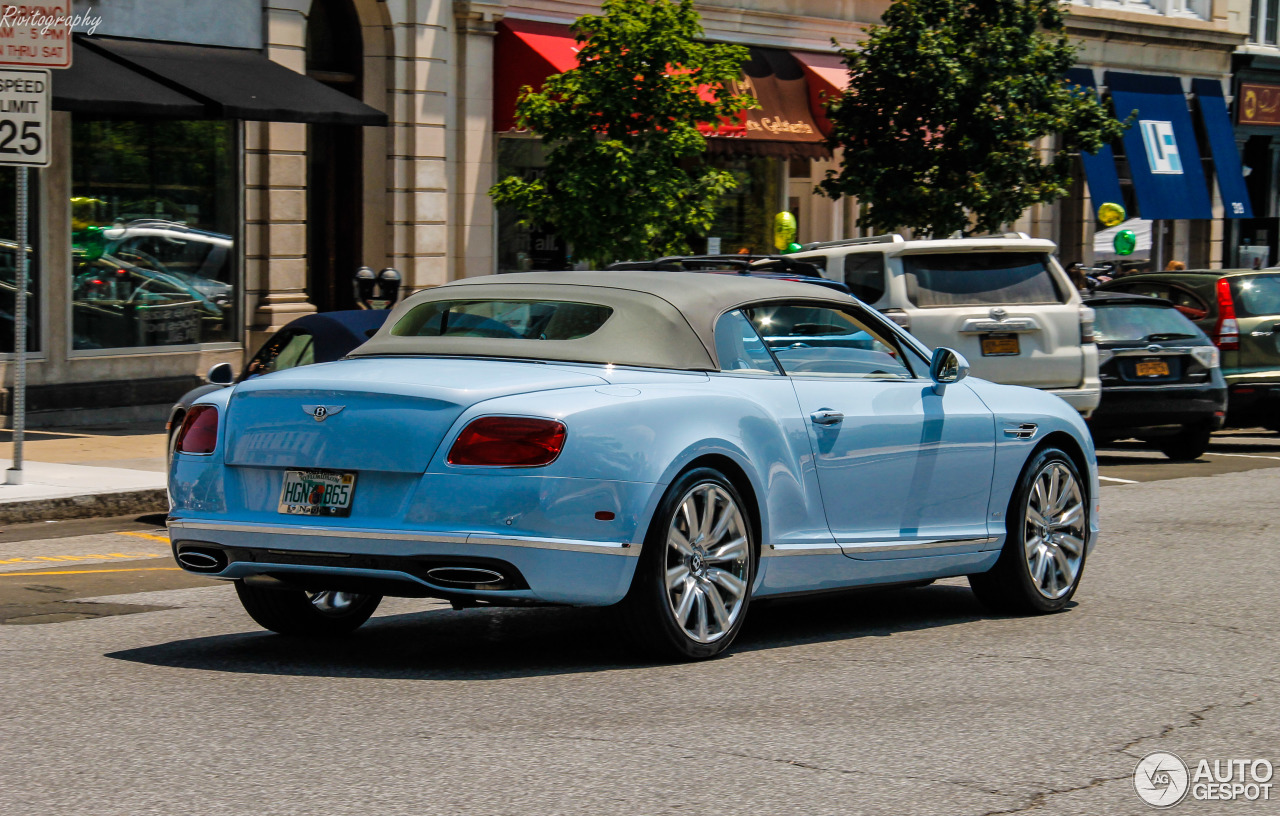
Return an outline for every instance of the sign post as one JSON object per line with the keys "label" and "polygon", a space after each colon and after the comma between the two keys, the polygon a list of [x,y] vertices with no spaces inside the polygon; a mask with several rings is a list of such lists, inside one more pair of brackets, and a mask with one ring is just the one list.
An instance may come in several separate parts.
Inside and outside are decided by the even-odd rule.
{"label": "sign post", "polygon": [[19,66],[12,68],[0,68],[0,166],[14,166],[16,178],[16,257],[14,331],[14,371],[12,401],[13,458],[5,479],[6,484],[21,484],[23,480],[23,447],[25,431],[28,315],[28,224],[29,202],[28,167],[48,167],[52,85],[48,68],[69,68],[72,56],[71,0],[50,0],[40,6],[23,6],[0,2],[0,66]]}

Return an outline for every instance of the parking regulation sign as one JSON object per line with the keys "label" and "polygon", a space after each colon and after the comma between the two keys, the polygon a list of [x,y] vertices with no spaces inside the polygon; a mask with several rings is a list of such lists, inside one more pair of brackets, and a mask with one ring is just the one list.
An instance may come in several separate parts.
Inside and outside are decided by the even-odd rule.
{"label": "parking regulation sign", "polygon": [[0,64],[33,67],[66,68],[70,66],[72,58],[71,30],[73,19],[71,12],[71,0],[44,0],[40,3],[31,5],[0,2]]}
{"label": "parking regulation sign", "polygon": [[0,69],[0,166],[16,166],[47,167],[50,162],[48,145],[49,139],[51,90],[50,73],[48,69]]}

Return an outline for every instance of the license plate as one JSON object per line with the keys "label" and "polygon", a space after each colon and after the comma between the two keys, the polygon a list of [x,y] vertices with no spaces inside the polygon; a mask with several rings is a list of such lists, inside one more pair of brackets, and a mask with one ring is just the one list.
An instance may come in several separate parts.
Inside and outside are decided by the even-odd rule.
{"label": "license plate", "polygon": [[349,472],[289,470],[285,473],[278,511],[283,514],[334,517],[349,517],[357,474]]}
{"label": "license plate", "polygon": [[1140,377],[1150,377],[1167,376],[1171,373],[1167,362],[1159,360],[1137,362],[1135,366],[1136,375]]}
{"label": "license plate", "polygon": [[983,356],[1014,356],[1020,353],[1019,338],[1017,334],[989,334],[981,336],[981,352]]}

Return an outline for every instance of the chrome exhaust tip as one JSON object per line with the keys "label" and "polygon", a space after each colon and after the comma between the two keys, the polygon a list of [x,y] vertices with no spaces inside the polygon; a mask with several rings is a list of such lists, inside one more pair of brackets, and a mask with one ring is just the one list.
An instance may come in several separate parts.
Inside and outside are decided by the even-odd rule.
{"label": "chrome exhaust tip", "polygon": [[227,555],[222,550],[199,548],[181,548],[176,555],[176,559],[181,566],[190,571],[204,573],[218,573],[225,569],[228,563]]}
{"label": "chrome exhaust tip", "polygon": [[500,585],[507,583],[507,577],[501,573],[494,570],[478,567],[448,566],[434,568],[427,571],[426,575],[429,580],[442,586],[476,589],[496,588]]}

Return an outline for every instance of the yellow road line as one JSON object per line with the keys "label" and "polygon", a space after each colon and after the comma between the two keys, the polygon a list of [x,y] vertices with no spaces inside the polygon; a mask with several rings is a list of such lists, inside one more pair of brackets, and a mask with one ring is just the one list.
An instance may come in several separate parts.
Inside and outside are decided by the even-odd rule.
{"label": "yellow road line", "polygon": [[129,559],[166,557],[169,553],[140,552],[95,553],[79,555],[17,557],[5,559],[0,559],[0,565],[32,563],[40,565],[48,562],[81,561],[107,559]]}
{"label": "yellow road line", "polygon": [[0,573],[0,578],[7,577],[20,577],[35,576],[113,573],[137,571],[183,571],[179,568],[129,568],[94,570],[66,571],[20,572]]}
{"label": "yellow road line", "polygon": [[160,541],[167,544],[171,541],[167,535],[159,535],[136,531],[119,531],[115,534],[121,535],[138,537],[150,540]]}

